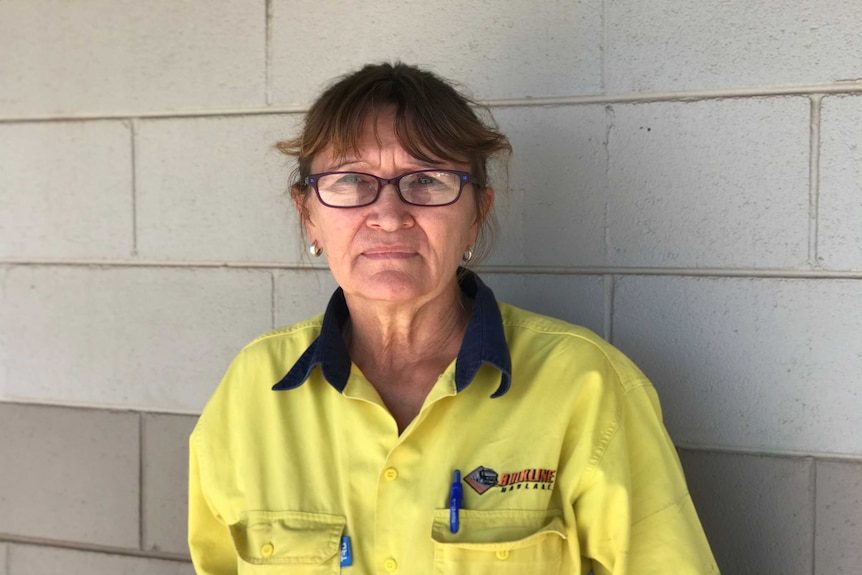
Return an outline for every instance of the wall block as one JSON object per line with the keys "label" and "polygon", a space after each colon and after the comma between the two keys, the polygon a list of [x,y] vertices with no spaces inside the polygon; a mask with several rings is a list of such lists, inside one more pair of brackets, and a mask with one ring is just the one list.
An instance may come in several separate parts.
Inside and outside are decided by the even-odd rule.
{"label": "wall block", "polygon": [[855,27],[862,17],[862,5],[844,0],[827,0],[818,3],[794,2],[772,2],[752,3],[742,0],[705,3],[662,0],[645,5],[637,0],[613,0],[606,3],[605,36],[606,85],[609,92],[614,93],[710,89],[734,87],[808,85],[860,78],[857,54],[862,50],[862,38]]}
{"label": "wall block", "polygon": [[815,572],[819,574],[834,574],[849,575],[858,573],[862,560],[862,461],[817,461],[817,486]]}
{"label": "wall block", "polygon": [[496,208],[500,217],[500,231],[490,263],[505,265],[546,266],[581,266],[600,265],[605,262],[606,199],[602,192],[607,186],[607,151],[605,145],[610,120],[606,108],[599,105],[551,108],[499,108],[492,111],[502,131],[509,136],[513,150],[507,173],[503,171],[496,199]]}
{"label": "wall block", "polygon": [[692,497],[722,573],[763,573],[791,575],[811,575],[813,566],[814,509],[813,500],[813,461],[809,458],[788,458],[688,450],[679,452]]}
{"label": "wall block", "polygon": [[[323,2],[305,3],[300,10],[294,0],[273,0],[272,87],[274,103],[299,105],[311,101],[332,79],[372,62],[400,60],[430,68],[448,79],[461,82],[478,98],[510,98],[595,93],[601,88],[601,4],[590,0],[551,0],[540,3],[518,0],[503,3],[451,0],[444,6],[419,0],[386,0],[348,11],[338,3]],[[297,30],[314,30],[314,41],[297,42]],[[432,33],[416,38],[417,26]]]}
{"label": "wall block", "polygon": [[289,193],[289,176],[294,166],[293,162],[274,148],[277,141],[294,137],[299,117],[292,115],[251,116],[148,120],[139,122],[136,133],[137,226],[139,256],[146,259],[190,261],[266,262],[295,262],[303,247],[296,245],[300,237],[298,220]]}
{"label": "wall block", "polygon": [[617,279],[614,299],[613,340],[643,368],[660,393],[668,427],[675,442],[703,447],[741,448],[772,453],[786,452],[852,454],[862,452],[862,397],[858,392],[862,370],[862,282],[851,280],[807,279],[697,278],[656,276],[627,276]]}
{"label": "wall block", "polygon": [[[0,462],[0,533],[136,549],[139,545],[139,417],[136,413],[0,403]],[[10,563],[15,564],[15,553],[12,549]]]}
{"label": "wall block", "polygon": [[615,266],[693,268],[808,268],[809,174],[809,101],[805,98],[775,98],[618,105],[614,105],[608,145],[609,160],[607,190],[607,262]]}
{"label": "wall block", "polygon": [[829,97],[822,100],[821,127],[820,174],[818,204],[818,263],[829,269],[851,270],[862,271],[862,96],[850,97]]}
{"label": "wall block", "polygon": [[0,365],[5,365],[5,381],[0,380],[6,397],[31,400],[50,399],[78,403],[170,410],[200,411],[222,376],[233,356],[252,338],[272,328],[272,276],[266,271],[184,268],[108,267],[21,266],[7,269],[0,304]]}
{"label": "wall block", "polygon": [[[131,257],[133,249],[132,157],[130,124],[122,121],[81,122],[0,124],[0,258],[108,259]],[[1,15],[5,5],[0,3]]]}
{"label": "wall block", "polygon": [[33,116],[102,112],[113,113],[262,105],[265,101],[265,0],[227,0],[219,3],[219,10],[211,10],[210,3],[161,0],[143,3],[132,0],[93,0],[86,2],[12,0],[0,3],[0,36],[6,49],[0,50],[0,116]]}

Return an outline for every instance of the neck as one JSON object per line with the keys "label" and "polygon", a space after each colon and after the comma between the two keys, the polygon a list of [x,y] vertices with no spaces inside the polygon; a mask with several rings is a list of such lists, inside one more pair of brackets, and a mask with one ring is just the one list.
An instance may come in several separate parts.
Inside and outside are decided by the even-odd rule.
{"label": "neck", "polygon": [[350,355],[364,372],[366,367],[387,365],[396,369],[436,358],[449,356],[447,364],[456,356],[469,320],[470,302],[462,293],[457,283],[453,283],[445,292],[426,302],[393,303],[362,300],[358,301],[345,295],[351,315],[350,324],[345,334]]}

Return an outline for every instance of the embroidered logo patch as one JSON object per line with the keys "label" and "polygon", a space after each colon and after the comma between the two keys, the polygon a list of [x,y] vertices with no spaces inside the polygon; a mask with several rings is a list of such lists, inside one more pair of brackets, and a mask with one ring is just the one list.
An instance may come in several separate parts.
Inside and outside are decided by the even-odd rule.
{"label": "embroidered logo patch", "polygon": [[479,466],[465,477],[464,481],[469,485],[480,495],[494,487],[500,487],[501,494],[516,490],[525,490],[536,489],[547,490],[552,489],[555,480],[556,470],[548,469],[529,468],[509,473],[498,474],[494,469]]}
{"label": "embroidered logo patch", "polygon": [[498,476],[497,472],[492,469],[480,466],[465,476],[465,481],[480,495],[497,484]]}

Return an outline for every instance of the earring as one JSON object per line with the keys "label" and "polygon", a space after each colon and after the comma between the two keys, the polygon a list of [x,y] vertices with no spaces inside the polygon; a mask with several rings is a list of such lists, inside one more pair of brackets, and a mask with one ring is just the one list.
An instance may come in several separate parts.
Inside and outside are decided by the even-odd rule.
{"label": "earring", "polygon": [[467,248],[464,252],[462,256],[462,262],[466,264],[467,263],[471,261],[473,257],[473,253],[472,246]]}
{"label": "earring", "polygon": [[308,247],[309,254],[313,257],[320,257],[323,252],[323,250],[317,246],[316,242],[311,242]]}

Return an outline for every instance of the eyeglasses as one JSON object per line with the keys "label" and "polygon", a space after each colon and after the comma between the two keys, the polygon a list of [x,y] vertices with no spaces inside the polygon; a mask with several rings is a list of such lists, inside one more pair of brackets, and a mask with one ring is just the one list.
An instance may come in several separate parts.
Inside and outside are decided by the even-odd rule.
{"label": "eyeglasses", "polygon": [[466,183],[474,183],[470,173],[451,170],[424,170],[405,173],[393,178],[388,179],[361,172],[328,172],[309,175],[304,182],[313,187],[321,203],[328,207],[339,208],[352,208],[370,205],[377,200],[383,187],[391,183],[396,189],[401,200],[408,204],[418,206],[445,206],[457,201]]}

